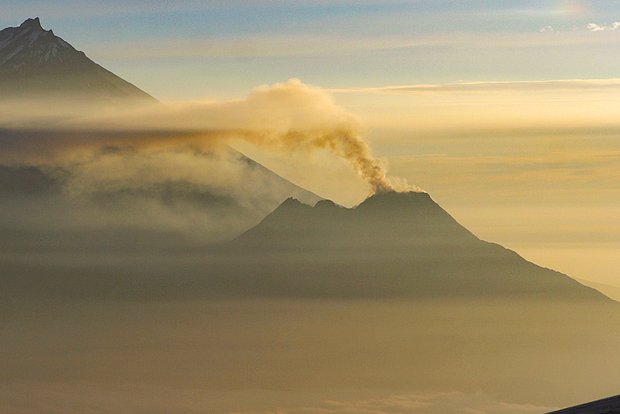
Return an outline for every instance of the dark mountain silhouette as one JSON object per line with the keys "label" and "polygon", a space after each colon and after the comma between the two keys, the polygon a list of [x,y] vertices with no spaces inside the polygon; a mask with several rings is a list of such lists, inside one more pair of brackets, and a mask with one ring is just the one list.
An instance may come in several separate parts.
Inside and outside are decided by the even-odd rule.
{"label": "dark mountain silhouette", "polygon": [[125,102],[129,100],[140,102],[156,102],[155,98],[92,61],[82,52],[77,50],[67,42],[54,34],[52,30],[43,30],[39,18],[25,20],[19,27],[10,27],[0,31],[0,89],[3,99],[12,98],[20,99],[37,98],[57,99],[64,103],[68,99],[96,102],[121,100]]}
{"label": "dark mountain silhouette", "polygon": [[328,200],[323,200],[312,207],[290,197],[257,226],[238,238],[236,242],[266,247],[280,243],[289,248],[301,247],[321,249],[334,247],[357,248],[361,245],[381,251],[389,250],[397,246],[405,248],[441,243],[462,244],[477,240],[473,234],[456,222],[453,218],[431,199],[427,193],[417,192],[400,193],[388,192],[372,196],[353,209],[344,208]]}
{"label": "dark mountain silhouette", "polygon": [[[376,296],[461,296],[468,297],[519,296],[610,301],[604,295],[558,272],[541,267],[527,261],[514,252],[499,245],[480,240],[455,220],[425,193],[417,192],[398,193],[390,192],[374,195],[353,209],[343,208],[326,199],[311,207],[289,198],[259,224],[236,239],[229,245],[235,250],[251,254],[257,262],[250,273],[270,280],[282,274],[282,283],[297,294],[304,295],[318,289],[322,294]],[[291,257],[290,262],[271,265],[268,259],[280,255]],[[309,289],[314,280],[319,285]]]}
{"label": "dark mountain silhouette", "polygon": [[620,414],[620,395],[615,396],[583,404],[577,406],[548,413],[549,414]]}

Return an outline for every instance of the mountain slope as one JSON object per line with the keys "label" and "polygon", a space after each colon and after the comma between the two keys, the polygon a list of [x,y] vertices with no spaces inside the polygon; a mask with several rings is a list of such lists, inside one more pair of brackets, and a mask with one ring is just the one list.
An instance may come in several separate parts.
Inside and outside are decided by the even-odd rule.
{"label": "mountain slope", "polygon": [[19,27],[10,27],[0,31],[0,88],[4,99],[11,98],[19,99],[36,98],[65,99],[93,101],[133,100],[139,102],[156,102],[153,97],[90,60],[83,52],[79,51],[51,31],[42,29],[39,18],[25,20]]}
{"label": "mountain slope", "polygon": [[620,302],[620,287],[610,285],[606,284],[593,282],[588,280],[576,279],[577,280],[584,285],[585,285],[597,290],[613,300]]}

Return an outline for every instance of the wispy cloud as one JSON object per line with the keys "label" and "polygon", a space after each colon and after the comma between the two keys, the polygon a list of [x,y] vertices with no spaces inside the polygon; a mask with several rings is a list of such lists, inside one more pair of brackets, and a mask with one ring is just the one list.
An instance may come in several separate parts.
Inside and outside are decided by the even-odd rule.
{"label": "wispy cloud", "polygon": [[607,28],[606,27],[595,23],[589,23],[586,27],[587,30],[593,32],[603,31]]}
{"label": "wispy cloud", "polygon": [[572,79],[550,80],[516,81],[495,81],[461,82],[441,84],[427,84],[393,85],[374,87],[346,88],[339,88],[331,89],[330,92],[335,93],[365,93],[388,94],[422,94],[447,92],[451,93],[456,92],[481,92],[511,90],[534,90],[538,91],[547,90],[555,91],[560,90],[611,90],[620,89],[620,78],[611,78],[609,79]]}
{"label": "wispy cloud", "polygon": [[559,26],[558,27],[549,25],[542,26],[538,31],[541,33],[553,33],[557,32],[566,33],[593,32],[612,32],[620,29],[620,21],[615,21],[610,23],[601,23],[591,22],[584,25],[579,26],[575,27]]}
{"label": "wispy cloud", "polygon": [[620,29],[620,22],[617,21],[609,24],[604,24],[590,23],[586,25],[586,29],[591,32],[613,31]]}

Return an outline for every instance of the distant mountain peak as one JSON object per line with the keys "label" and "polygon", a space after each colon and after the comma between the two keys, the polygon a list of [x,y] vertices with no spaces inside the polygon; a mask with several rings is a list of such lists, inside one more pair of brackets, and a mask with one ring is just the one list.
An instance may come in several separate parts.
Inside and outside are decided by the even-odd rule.
{"label": "distant mountain peak", "polygon": [[53,30],[44,30],[38,17],[26,19],[19,27],[10,27],[0,30],[0,87],[2,98],[27,99],[51,98],[64,101],[79,99],[83,101],[114,101],[131,99],[135,101],[156,102],[151,96],[90,60],[83,52],[77,50],[67,42],[54,34]]}
{"label": "distant mountain peak", "polygon": [[0,31],[0,67],[5,71],[18,72],[29,67],[36,66],[51,62],[57,61],[61,62],[67,58],[69,54],[79,53],[70,45],[59,37],[55,36],[52,30],[44,30],[40,23],[40,19],[38,17],[25,20],[19,27],[11,27]]}

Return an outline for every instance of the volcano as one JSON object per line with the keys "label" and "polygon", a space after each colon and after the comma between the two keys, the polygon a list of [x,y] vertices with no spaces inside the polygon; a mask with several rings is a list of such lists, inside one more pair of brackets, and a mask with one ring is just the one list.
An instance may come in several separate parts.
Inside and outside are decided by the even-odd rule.
{"label": "volcano", "polygon": [[[382,297],[386,296],[413,297],[511,297],[528,297],[567,300],[589,300],[612,302],[607,297],[565,275],[529,262],[516,253],[497,244],[481,240],[455,220],[425,192],[386,192],[373,195],[354,208],[345,208],[327,200],[320,201],[313,208],[290,197],[256,226],[240,236],[229,245],[239,252],[250,252],[258,263],[251,272],[257,278],[273,281],[282,277],[280,289],[290,289],[290,294],[353,295]],[[286,264],[278,261],[274,265],[269,259],[280,255],[291,258]]]}

